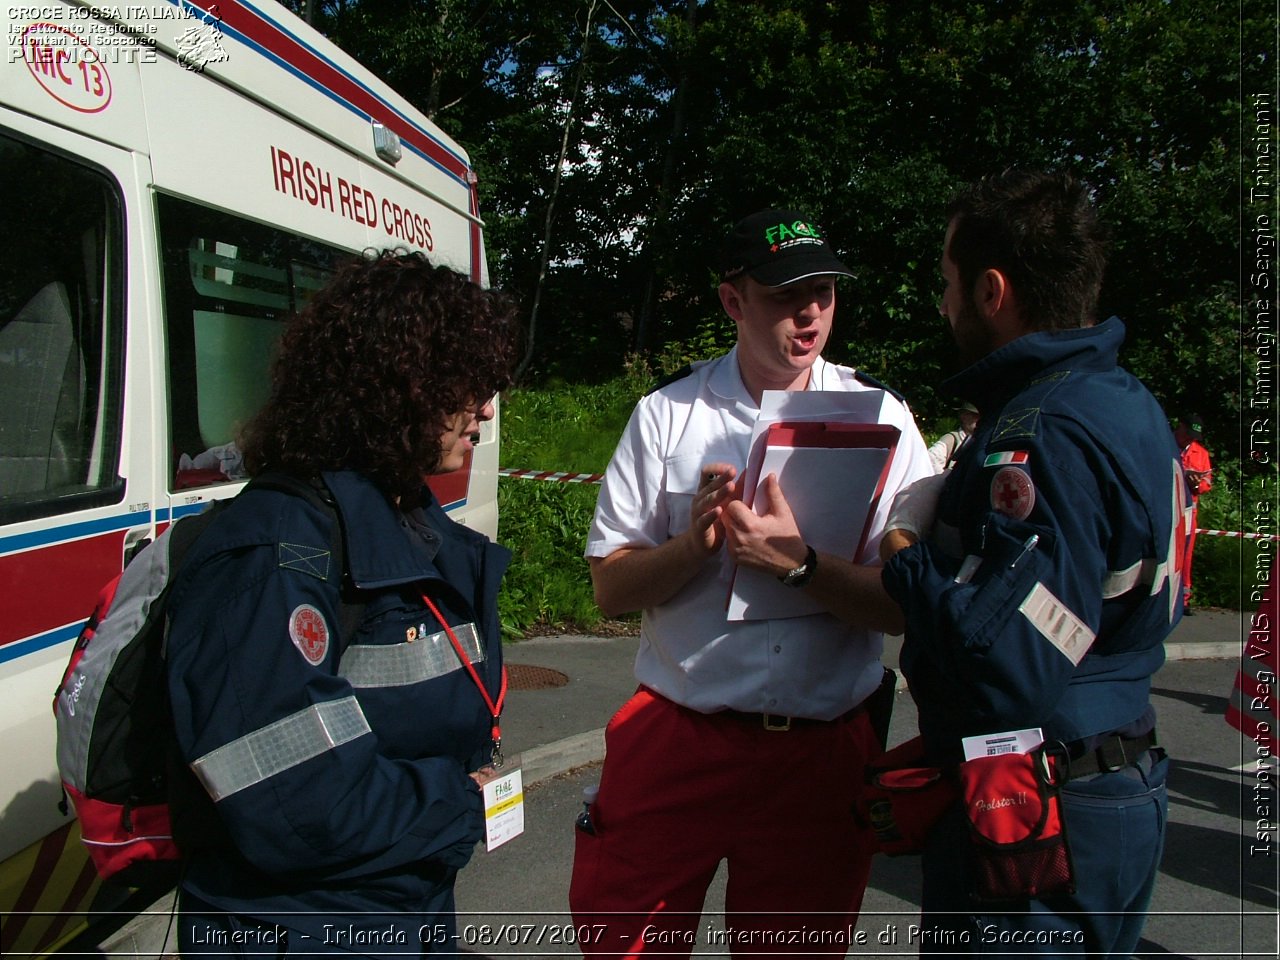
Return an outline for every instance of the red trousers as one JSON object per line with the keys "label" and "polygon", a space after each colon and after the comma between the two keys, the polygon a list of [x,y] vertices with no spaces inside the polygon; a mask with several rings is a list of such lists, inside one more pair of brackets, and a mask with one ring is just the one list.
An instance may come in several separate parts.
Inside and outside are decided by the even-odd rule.
{"label": "red trousers", "polygon": [[1198,511],[1198,497],[1193,497],[1191,505],[1190,530],[1187,540],[1182,569],[1182,588],[1184,601],[1190,604],[1192,597],[1192,569],[1194,549],[1197,537]]}
{"label": "red trousers", "polygon": [[866,762],[882,752],[864,712],[825,724],[797,724],[785,732],[773,732],[739,714],[697,714],[643,688],[613,717],[606,730],[606,755],[598,797],[592,809],[594,836],[578,829],[570,899],[575,924],[595,932],[579,939],[583,953],[594,956],[652,953],[688,956],[695,945],[709,943],[706,926],[698,927],[706,892],[722,860],[728,863],[724,939],[714,942],[742,955],[802,953],[844,957],[870,872],[870,834],[855,819],[853,809]]}

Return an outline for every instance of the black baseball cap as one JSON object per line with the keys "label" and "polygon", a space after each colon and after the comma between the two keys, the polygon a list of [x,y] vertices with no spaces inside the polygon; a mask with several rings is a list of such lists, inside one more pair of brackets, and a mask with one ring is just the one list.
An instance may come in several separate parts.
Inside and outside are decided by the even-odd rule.
{"label": "black baseball cap", "polygon": [[766,209],[750,215],[735,225],[725,242],[721,255],[720,268],[722,281],[729,281],[745,273],[760,284],[771,287],[785,285],[816,275],[855,276],[834,254],[820,226],[798,211],[782,209]]}

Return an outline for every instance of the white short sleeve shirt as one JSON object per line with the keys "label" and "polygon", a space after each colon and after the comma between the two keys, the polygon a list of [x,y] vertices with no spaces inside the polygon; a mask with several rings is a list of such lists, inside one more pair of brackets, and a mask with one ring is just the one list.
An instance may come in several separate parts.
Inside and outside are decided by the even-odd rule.
{"label": "white short sleeve shirt", "polygon": [[[725,550],[705,560],[704,569],[668,602],[642,611],[642,637],[635,668],[637,680],[677,703],[704,713],[727,709],[830,720],[858,705],[880,682],[883,635],[855,628],[827,614],[759,621],[727,621],[725,614],[733,568]],[[654,547],[687,529],[702,466],[710,462],[732,463],[742,474],[759,409],[741,381],[735,351],[696,366],[689,375],[643,398],[636,406],[606,472],[585,551],[586,556],[605,556],[624,546]],[[883,419],[903,431],[860,563],[875,562],[892,498],[904,486],[935,471],[908,408],[890,398]],[[818,359],[813,368],[809,389],[858,391],[872,389],[855,378],[853,370]]]}

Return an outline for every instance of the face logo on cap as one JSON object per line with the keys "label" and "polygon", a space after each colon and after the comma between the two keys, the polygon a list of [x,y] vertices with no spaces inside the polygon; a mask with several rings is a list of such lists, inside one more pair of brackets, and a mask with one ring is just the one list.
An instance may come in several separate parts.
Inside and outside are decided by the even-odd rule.
{"label": "face logo on cap", "polygon": [[308,604],[302,604],[295,608],[290,616],[289,633],[291,640],[307,661],[313,665],[319,665],[324,659],[329,645],[329,632],[323,616],[317,608]]}
{"label": "face logo on cap", "polygon": [[1028,474],[1018,467],[1006,466],[996,472],[992,480],[990,491],[991,506],[996,511],[1016,520],[1025,520],[1033,510],[1035,502],[1035,493],[1034,486]]}
{"label": "face logo on cap", "polygon": [[789,225],[784,222],[767,228],[765,232],[765,240],[773,252],[798,242],[809,243],[822,243],[822,238],[818,229],[804,221],[798,220]]}

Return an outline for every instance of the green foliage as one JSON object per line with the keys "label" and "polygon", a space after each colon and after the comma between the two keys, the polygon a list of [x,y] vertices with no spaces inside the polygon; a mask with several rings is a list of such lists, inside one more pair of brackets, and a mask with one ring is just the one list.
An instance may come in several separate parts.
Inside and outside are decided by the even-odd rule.
{"label": "green foliage", "polygon": [[[1277,542],[1201,535],[1197,538],[1193,563],[1194,604],[1249,610],[1256,608],[1274,565]],[[1214,487],[1200,497],[1197,524],[1198,528],[1250,533],[1277,534],[1276,495],[1278,474],[1274,466],[1264,471],[1252,471],[1245,476],[1236,462],[1225,459],[1214,464]]]}
{"label": "green foliage", "polygon": [[[539,308],[533,360],[524,384],[546,386],[549,396],[523,399],[514,391],[505,410],[504,465],[575,470],[602,469],[635,395],[657,375],[721,351],[733,338],[716,297],[715,256],[724,230],[734,219],[767,205],[798,207],[820,222],[857,277],[841,280],[829,358],[859,366],[905,392],[923,425],[950,415],[952,400],[938,389],[956,362],[946,325],[936,314],[945,204],[958,185],[1012,165],[1069,167],[1091,181],[1112,241],[1101,312],[1121,316],[1129,332],[1121,361],[1147,383],[1169,412],[1199,412],[1220,452],[1234,448],[1245,398],[1261,372],[1240,353],[1239,250],[1255,247],[1240,213],[1241,179],[1255,155],[1277,155],[1273,102],[1266,141],[1253,143],[1254,107],[1243,110],[1242,95],[1274,90],[1274,12],[1260,3],[1213,0],[991,0],[648,0],[284,0],[391,84],[462,143],[476,168],[492,281]],[[1254,561],[1247,542],[1203,538],[1197,566],[1216,597]],[[1223,491],[1204,504],[1214,526],[1231,527]],[[560,180],[546,251],[543,232],[557,176]],[[570,121],[570,155],[557,167],[561,139]],[[525,428],[538,438],[520,448]]]}
{"label": "green foliage", "polygon": [[[902,389],[926,420],[945,414],[951,401],[937,389],[955,363],[947,331],[936,312],[943,209],[956,186],[1010,165],[1071,167],[1093,182],[1113,243],[1101,308],[1126,320],[1125,361],[1170,409],[1196,409],[1215,437],[1234,433],[1240,410],[1237,277],[1239,273],[1242,92],[1272,90],[1272,23],[1262,4],[1196,0],[1090,0],[1066,6],[1053,0],[920,0],[650,0],[314,0],[315,23],[459,139],[477,168],[492,278],[539,312],[528,383],[605,382],[638,350],[661,371],[715,351],[726,343],[712,270],[721,235],[731,221],[765,205],[799,206],[821,223],[856,277],[842,281],[830,358],[850,362]],[[559,181],[543,276],[544,230],[556,176]],[[570,154],[558,168],[559,143],[570,120]]]}
{"label": "green foliage", "polygon": [[697,361],[711,359],[726,353],[736,343],[736,327],[732,320],[722,313],[699,324],[692,335],[686,339],[668,342],[659,352],[656,362],[659,374],[664,375],[672,374]]}
{"label": "green foliage", "polygon": [[500,541],[513,551],[513,560],[499,593],[499,613],[505,637],[518,638],[532,630],[563,629],[591,630],[604,619],[594,603],[588,565],[582,554],[598,491],[594,485],[548,483],[504,478],[499,485]]}
{"label": "green foliage", "polygon": [[[516,638],[534,630],[571,629],[592,630],[604,620],[594,603],[588,565],[582,554],[599,487],[595,485],[545,482],[514,478],[499,479],[499,541],[513,551],[514,557],[499,594],[499,612],[505,635]],[[643,358],[632,357],[621,375],[598,385],[557,383],[541,389],[513,389],[503,399],[501,410],[501,443],[503,467],[582,473],[603,473],[636,401],[653,385],[653,375]]]}
{"label": "green foliage", "polygon": [[509,468],[574,472],[601,472],[607,464],[636,401],[655,384],[653,375],[643,358],[632,357],[622,374],[599,384],[570,384],[557,381],[540,388],[515,388],[503,396],[501,410],[501,465]]}

